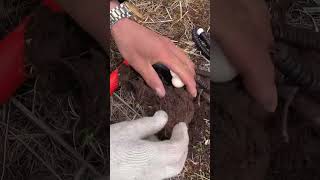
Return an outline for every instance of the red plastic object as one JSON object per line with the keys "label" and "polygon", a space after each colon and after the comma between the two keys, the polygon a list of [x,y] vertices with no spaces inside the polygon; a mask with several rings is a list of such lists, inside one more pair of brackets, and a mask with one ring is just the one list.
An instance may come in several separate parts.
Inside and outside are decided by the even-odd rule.
{"label": "red plastic object", "polygon": [[[113,93],[118,89],[119,85],[119,74],[120,76],[119,72],[118,68],[113,71],[110,75],[110,95],[111,97]],[[124,60],[120,66],[123,65],[129,66],[128,62],[126,61],[128,60]]]}
{"label": "red plastic object", "polygon": [[26,17],[20,25],[13,31],[8,34],[5,38],[0,41],[0,104],[5,103],[16,90],[23,82],[25,77],[24,74],[24,35],[26,27],[31,17]]}
{"label": "red plastic object", "polygon": [[61,6],[53,0],[43,0],[42,3],[46,6],[50,8],[53,12],[62,12],[63,10]]}
{"label": "red plastic object", "polygon": [[110,75],[110,96],[116,91],[119,85],[119,73],[118,69],[114,70]]}
{"label": "red plastic object", "polygon": [[127,66],[129,66],[129,64],[127,60],[124,60],[123,63],[124,64]]}

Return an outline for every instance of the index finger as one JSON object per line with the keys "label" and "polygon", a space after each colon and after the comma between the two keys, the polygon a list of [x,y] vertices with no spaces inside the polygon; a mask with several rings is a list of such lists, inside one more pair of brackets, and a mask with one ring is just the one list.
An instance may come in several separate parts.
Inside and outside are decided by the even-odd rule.
{"label": "index finger", "polygon": [[181,160],[185,155],[188,150],[189,140],[188,129],[186,124],[182,122],[174,126],[170,140],[167,140],[159,142],[152,142],[153,145],[156,149],[158,156],[157,160],[161,160],[162,161],[164,165],[177,164],[175,163],[181,162]]}
{"label": "index finger", "polygon": [[230,61],[235,67],[242,76],[246,87],[250,94],[261,104],[269,111],[274,111],[277,105],[277,93],[275,83],[274,67],[271,60],[267,47],[260,44],[261,42],[256,40],[254,36],[241,32],[243,33],[238,33],[230,34],[226,35],[220,43],[225,53],[228,57]]}
{"label": "index finger", "polygon": [[162,63],[175,73],[176,73],[186,86],[189,93],[194,97],[196,97],[197,93],[196,84],[194,74],[190,69],[188,65],[184,63],[181,62],[177,56],[172,53],[170,55],[162,58]]}

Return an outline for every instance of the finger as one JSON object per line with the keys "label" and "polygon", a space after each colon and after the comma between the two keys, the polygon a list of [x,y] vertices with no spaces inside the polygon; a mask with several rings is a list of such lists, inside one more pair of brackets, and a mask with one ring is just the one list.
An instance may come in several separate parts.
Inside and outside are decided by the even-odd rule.
{"label": "finger", "polygon": [[235,34],[230,34],[224,37],[224,41],[220,42],[223,49],[225,53],[229,58],[231,62],[242,76],[246,87],[248,91],[258,102],[264,106],[266,110],[270,111],[274,111],[277,105],[277,94],[274,77],[274,67],[271,60],[268,50],[259,44],[260,42],[255,39],[255,37],[250,34],[242,33],[233,33]]}
{"label": "finger", "polygon": [[254,23],[256,30],[254,31],[259,33],[259,38],[263,41],[261,42],[265,42],[265,45],[269,46],[272,44],[273,40],[271,26],[270,17],[267,6],[266,2],[262,0],[242,0],[245,5],[245,7],[250,7],[252,8],[247,8],[243,11],[246,12],[247,12],[251,14],[250,17],[252,20],[253,25]]}
{"label": "finger", "polygon": [[[166,171],[165,171],[167,176],[164,178],[169,178],[177,175],[182,171],[187,157],[188,151],[188,143],[185,149],[184,149],[181,157],[175,162],[167,165],[166,167]],[[184,123],[179,123],[181,124],[176,125],[174,129],[173,130],[172,136],[170,140],[175,141],[181,139],[185,139],[181,136],[188,136],[187,131],[185,128]],[[186,141],[187,142],[190,140]],[[187,140],[186,138],[185,140]],[[180,126],[182,127],[179,127]],[[185,133],[187,134],[184,134]]]}
{"label": "finger", "polygon": [[182,122],[178,124],[173,128],[172,136],[171,136],[170,140],[168,140],[156,143],[154,145],[157,150],[158,158],[157,156],[158,160],[159,161],[163,162],[163,167],[179,162],[184,155],[187,150],[188,152],[188,148],[189,140],[188,131],[187,127],[185,123]]}
{"label": "finger", "polygon": [[179,123],[173,128],[172,135],[170,139],[171,143],[177,143],[181,145],[182,147],[186,146],[186,147],[188,146],[189,138],[188,133],[188,129],[186,123],[181,122]]}
{"label": "finger", "polygon": [[151,117],[146,117],[139,119],[131,121],[127,121],[118,123],[111,125],[110,132],[110,136],[114,133],[116,133],[119,139],[119,137],[126,139],[143,139],[155,134],[161,130],[164,127],[168,120],[168,116],[166,112],[162,111],[158,111]]}
{"label": "finger", "polygon": [[171,164],[165,168],[166,176],[162,178],[169,178],[173,177],[177,175],[182,171],[186,161],[188,153],[188,151],[185,151],[183,155],[178,162]]}
{"label": "finger", "polygon": [[182,49],[176,46],[172,43],[170,41],[169,45],[171,46],[171,50],[179,59],[182,63],[187,64],[187,65],[192,73],[193,73],[193,76],[195,76],[195,66],[193,62],[191,60],[182,50]]}
{"label": "finger", "polygon": [[137,66],[133,66],[133,67],[143,78],[148,85],[156,92],[159,97],[164,97],[165,95],[165,89],[162,82],[159,77],[157,73],[152,66],[153,65],[135,65]]}
{"label": "finger", "polygon": [[180,48],[178,48],[173,50],[174,54],[178,57],[181,62],[187,65],[189,69],[192,73],[193,76],[197,75],[195,73],[195,66],[193,62],[187,57]]}
{"label": "finger", "polygon": [[169,56],[165,56],[160,59],[162,59],[162,63],[175,73],[176,73],[186,86],[189,93],[194,97],[196,97],[197,94],[196,85],[195,79],[193,74],[195,74],[190,71],[187,65],[180,62],[174,54],[173,54]]}
{"label": "finger", "polygon": [[158,137],[154,135],[152,135],[144,139],[146,140],[156,142],[160,141]]}

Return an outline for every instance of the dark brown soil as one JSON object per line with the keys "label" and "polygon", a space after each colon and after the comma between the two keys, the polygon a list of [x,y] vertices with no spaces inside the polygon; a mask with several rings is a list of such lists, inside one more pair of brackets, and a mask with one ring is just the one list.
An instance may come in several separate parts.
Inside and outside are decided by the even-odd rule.
{"label": "dark brown soil", "polygon": [[[65,14],[52,14],[49,9],[42,7],[38,3],[23,11],[18,11],[20,16],[26,16],[32,9],[34,13],[26,35],[27,70],[29,78],[23,87],[17,91],[17,95],[26,93],[30,91],[35,93],[22,98],[17,97],[28,109],[32,109],[35,115],[56,131],[85,158],[94,151],[94,156],[89,160],[100,173],[108,170],[108,154],[107,150],[108,144],[108,128],[106,123],[109,119],[108,83],[107,79],[109,59],[94,40],[87,35],[72,19]],[[52,168],[64,179],[72,179],[82,166],[60,145],[50,138],[47,134],[31,123],[19,109],[11,105],[10,110],[10,118],[15,120],[9,124],[9,138],[6,149],[0,144],[0,154],[7,150],[5,173],[4,179],[55,179],[50,171],[10,134],[11,131],[22,137],[27,134],[39,133],[41,138],[32,137],[25,140],[46,162]],[[169,115],[169,121],[161,136],[169,138],[173,127],[178,122],[183,121],[189,124],[190,140],[190,154],[196,151],[195,144],[202,141],[206,132],[200,130],[209,128],[203,119],[209,119],[209,105],[201,99],[201,106],[183,89],[176,89],[166,85],[167,96],[163,99],[158,98],[150,88],[135,74],[135,81],[130,82],[126,81],[125,84],[134,84],[136,99],[143,103],[146,115],[152,115],[157,109],[164,109]],[[20,17],[16,17],[12,24],[0,24],[0,38],[18,24]],[[82,140],[93,133],[94,145],[98,144],[104,154],[95,153],[99,150],[88,145],[84,145]],[[68,116],[70,105],[69,99],[70,95],[76,103],[72,105],[81,118],[78,123],[72,117]],[[209,161],[210,154],[208,145],[205,149],[203,164]],[[209,168],[209,166],[200,164],[192,167],[196,170],[186,172],[192,174],[202,167]],[[92,173],[86,170],[83,174],[83,179],[92,179]],[[0,129],[1,135],[6,133],[3,124]],[[0,115],[7,113],[0,108]],[[5,137],[1,136],[1,141],[5,142]],[[2,168],[3,160],[1,155],[0,160]],[[15,151],[21,151],[17,157]],[[104,155],[105,159],[99,157]]]}
{"label": "dark brown soil", "polygon": [[3,38],[7,33],[12,31],[20,22],[23,18],[24,17],[30,14],[34,7],[39,4],[40,0],[15,0],[7,1],[3,0],[5,1],[1,1],[0,8],[1,13],[0,20],[0,39],[4,39]]}
{"label": "dark brown soil", "polygon": [[234,82],[233,83],[220,85],[218,84],[212,84],[215,100],[215,108],[212,110],[213,114],[212,118],[216,123],[213,143],[214,149],[213,161],[215,165],[214,170],[216,179],[233,180],[258,180],[262,179],[266,176],[270,154],[269,136],[264,126],[265,122],[270,121],[270,114],[267,113],[246,95],[247,94],[240,89],[242,89],[238,83]]}
{"label": "dark brown soil", "polygon": [[[191,96],[184,88],[180,89],[175,88],[171,85],[165,83],[166,95],[164,98],[159,98],[151,88],[145,84],[145,82],[130,68],[125,66],[121,66],[120,71],[120,81],[122,86],[126,91],[131,92],[140,105],[143,107],[144,115],[151,116],[158,110],[163,110],[167,112],[169,117],[168,122],[163,130],[157,135],[161,139],[166,139],[170,138],[173,127],[179,122],[185,122],[188,124],[190,141],[189,146],[188,159],[186,163],[187,170],[185,171],[184,177],[191,179],[196,179],[200,178],[194,174],[200,174],[206,177],[210,177],[210,143],[210,119],[209,115],[210,111],[210,106],[202,96],[198,102],[198,97],[194,99]],[[205,145],[207,139],[208,143]]]}
{"label": "dark brown soil", "polygon": [[[24,86],[19,89],[17,94],[23,94],[29,91],[34,92],[34,99],[30,101],[30,97],[18,98],[28,109],[32,110],[34,115],[46,124],[58,134],[85,159],[90,155],[90,162],[99,173],[105,173],[109,166],[108,154],[109,140],[109,128],[108,124],[109,118],[108,82],[106,78],[109,73],[108,68],[108,57],[104,51],[100,49],[98,44],[85,32],[66,14],[54,14],[48,9],[41,6],[34,8],[32,20],[28,27],[25,39],[26,43],[26,65],[31,64],[32,69],[26,68],[29,77]],[[45,159],[46,163],[56,171],[62,179],[72,179],[82,166],[74,156],[47,134],[29,121],[24,114],[12,105],[10,111],[11,124],[8,129],[17,134],[31,133],[29,134],[39,133],[43,135],[39,138],[27,138],[27,142],[41,158]],[[10,139],[6,150],[1,144],[0,153],[3,154],[3,149],[8,152],[4,179],[27,179],[30,175],[42,179],[49,179],[53,174],[21,144],[17,146],[17,139]],[[83,178],[88,177],[94,177],[91,171],[85,169],[82,174]],[[74,114],[78,114],[79,119],[68,114],[70,106],[74,107]],[[21,155],[14,157],[16,151],[21,151]],[[30,83],[32,88],[26,86]],[[0,140],[4,142],[2,135]],[[69,106],[71,101],[74,105]],[[3,163],[1,158],[1,168]]]}
{"label": "dark brown soil", "polygon": [[128,67],[120,68],[120,74],[124,77],[121,77],[121,84],[127,88],[127,90],[133,92],[138,104],[141,104],[144,111],[144,115],[148,116],[152,116],[157,110],[163,110],[168,113],[169,120],[164,129],[160,134],[166,138],[170,138],[172,130],[175,125],[180,122],[186,122],[188,125],[194,117],[194,112],[195,110],[193,98],[191,96],[184,88],[179,89],[169,85],[165,85],[166,95],[164,98],[159,98],[151,88],[147,86],[143,79],[135,74],[132,69]]}
{"label": "dark brown soil", "polygon": [[27,52],[27,57],[39,74],[39,86],[49,93],[64,94],[69,91],[76,95],[80,105],[81,121],[78,128],[89,127],[92,123],[96,125],[107,119],[107,109],[109,109],[108,98],[108,85],[106,80],[107,70],[107,56],[98,46],[96,42],[87,34],[79,28],[73,20],[65,14],[55,14],[45,7],[39,7],[35,13],[25,38],[31,40],[26,44]]}
{"label": "dark brown soil", "polygon": [[153,90],[145,85],[144,81],[140,79],[132,83],[135,87],[135,93],[136,97],[141,97],[138,99],[138,103],[142,104],[146,115],[152,115],[156,111],[161,109],[168,113],[168,122],[164,129],[164,136],[168,138],[171,137],[171,133],[174,126],[179,122],[184,122],[189,124],[193,118],[194,114],[194,105],[191,97],[188,92],[184,89],[177,89],[173,87],[166,87],[166,95],[163,99],[156,96]]}
{"label": "dark brown soil", "polygon": [[283,134],[284,130],[282,116],[285,99],[280,97],[285,97],[280,87],[284,85],[279,85],[280,102],[276,113],[267,113],[260,107],[244,92],[238,79],[233,82],[224,84],[212,84],[215,99],[212,119],[216,120],[214,144],[214,150],[215,154],[213,158],[216,179],[233,180],[255,180],[259,179],[274,180],[299,180],[320,179],[320,141],[319,112],[320,107],[318,101],[309,97],[303,93],[298,93],[291,104],[288,115],[288,130],[289,140],[287,143]]}

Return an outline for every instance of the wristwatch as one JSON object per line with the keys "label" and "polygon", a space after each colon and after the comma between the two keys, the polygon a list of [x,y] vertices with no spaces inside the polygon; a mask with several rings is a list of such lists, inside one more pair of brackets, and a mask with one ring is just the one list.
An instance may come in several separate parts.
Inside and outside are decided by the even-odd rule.
{"label": "wristwatch", "polygon": [[136,20],[139,19],[143,19],[143,15],[139,12],[138,8],[134,7],[136,6],[132,4],[126,1],[126,2],[121,3],[120,5],[110,10],[110,28],[120,20],[124,18],[128,18],[133,17],[135,21]]}

